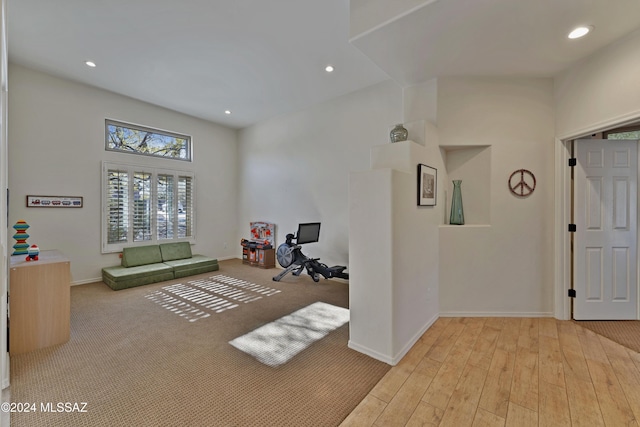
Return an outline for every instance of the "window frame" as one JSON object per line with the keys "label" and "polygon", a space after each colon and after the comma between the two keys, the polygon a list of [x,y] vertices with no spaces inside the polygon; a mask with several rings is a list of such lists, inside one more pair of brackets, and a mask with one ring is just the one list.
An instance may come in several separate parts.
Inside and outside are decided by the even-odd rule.
{"label": "window frame", "polygon": [[[128,247],[141,246],[186,241],[192,244],[196,244],[196,177],[194,172],[183,170],[171,169],[135,164],[116,162],[102,161],[101,184],[101,253],[110,253],[121,252],[123,248]],[[126,241],[109,243],[108,225],[109,221],[109,180],[108,173],[113,170],[126,172],[128,177],[127,182],[128,199],[127,204],[128,215],[127,224],[127,236]],[[147,173],[151,175],[151,197],[150,204],[151,240],[134,241],[134,235],[133,230],[135,197],[133,197],[134,187],[134,177],[135,173]],[[174,188],[174,208],[176,213],[172,227],[176,237],[160,239],[158,233],[158,175],[167,175],[174,176],[175,183]],[[186,177],[190,179],[191,208],[190,217],[190,236],[178,237],[179,223],[179,209],[180,199],[178,195],[179,189],[178,183],[181,177]]]}
{"label": "window frame", "polygon": [[[632,132],[636,132],[640,131],[640,124],[633,124],[635,125],[630,125],[616,128],[605,131],[603,131],[602,135],[602,139],[610,139],[607,137],[611,134],[615,134]],[[631,138],[634,139],[636,138]]]}
{"label": "window frame", "polygon": [[[189,162],[193,162],[192,138],[190,135],[182,134],[175,132],[153,128],[146,126],[106,118],[104,127],[105,135],[104,143],[106,151],[144,156],[147,157]],[[171,157],[133,151],[115,149],[109,147],[109,125],[113,125],[143,132],[150,132],[161,135],[184,139],[187,141],[186,154],[186,158]]]}

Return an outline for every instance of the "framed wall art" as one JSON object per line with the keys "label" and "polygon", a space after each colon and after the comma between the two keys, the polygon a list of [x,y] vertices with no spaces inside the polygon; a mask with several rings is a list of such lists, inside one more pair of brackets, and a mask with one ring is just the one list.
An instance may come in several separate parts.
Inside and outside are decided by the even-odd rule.
{"label": "framed wall art", "polygon": [[418,164],[417,200],[417,206],[435,206],[437,199],[437,169],[431,167],[423,164]]}
{"label": "framed wall art", "polygon": [[83,208],[83,197],[63,196],[49,196],[27,195],[26,198],[26,206],[29,207],[63,208]]}

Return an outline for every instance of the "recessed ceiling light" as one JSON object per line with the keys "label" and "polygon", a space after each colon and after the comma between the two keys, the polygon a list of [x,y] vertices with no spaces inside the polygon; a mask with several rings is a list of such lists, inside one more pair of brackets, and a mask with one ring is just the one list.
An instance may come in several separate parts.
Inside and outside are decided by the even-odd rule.
{"label": "recessed ceiling light", "polygon": [[231,111],[230,110],[226,110],[223,112],[227,115],[230,115],[231,113]]}
{"label": "recessed ceiling light", "polygon": [[334,67],[332,65],[328,65],[325,67],[325,71],[329,73],[330,73],[334,71]]}
{"label": "recessed ceiling light", "polygon": [[85,64],[89,67],[94,68],[96,67],[96,64],[92,61],[87,60],[86,62],[85,60]]}
{"label": "recessed ceiling light", "polygon": [[591,31],[593,30],[593,26],[580,26],[571,31],[568,36],[569,39],[575,39],[580,38],[586,35]]}

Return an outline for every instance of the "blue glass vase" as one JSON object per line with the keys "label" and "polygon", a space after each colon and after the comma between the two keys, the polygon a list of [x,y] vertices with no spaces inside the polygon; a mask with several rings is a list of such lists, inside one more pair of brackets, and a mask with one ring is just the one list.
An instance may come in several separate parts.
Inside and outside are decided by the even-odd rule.
{"label": "blue glass vase", "polygon": [[461,180],[452,180],[454,187],[453,192],[450,219],[450,224],[460,225],[464,225],[464,216],[462,199],[461,190]]}

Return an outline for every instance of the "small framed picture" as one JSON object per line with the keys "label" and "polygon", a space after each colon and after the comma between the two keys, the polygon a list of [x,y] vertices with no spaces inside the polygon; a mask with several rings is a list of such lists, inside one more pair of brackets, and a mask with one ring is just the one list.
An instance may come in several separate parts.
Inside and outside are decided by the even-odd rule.
{"label": "small framed picture", "polygon": [[63,208],[83,208],[83,197],[65,196],[46,196],[26,195],[26,206],[29,207]]}
{"label": "small framed picture", "polygon": [[429,166],[422,164],[418,164],[417,206],[435,206],[437,199],[437,170]]}

